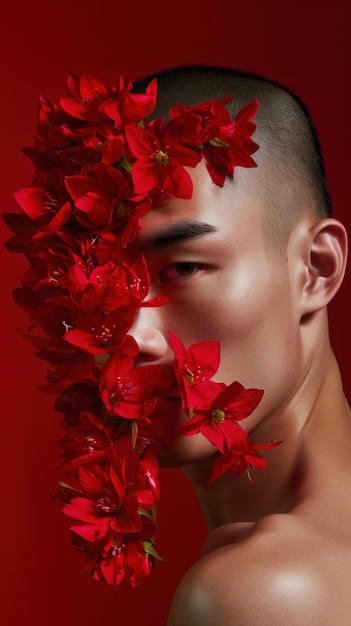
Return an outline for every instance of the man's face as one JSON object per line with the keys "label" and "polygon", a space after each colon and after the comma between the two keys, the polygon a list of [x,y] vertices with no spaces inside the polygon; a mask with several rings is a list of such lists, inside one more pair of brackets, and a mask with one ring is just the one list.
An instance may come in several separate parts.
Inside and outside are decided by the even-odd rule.
{"label": "man's face", "polygon": [[192,200],[172,200],[165,207],[153,209],[144,217],[140,240],[147,262],[151,278],[151,296],[164,295],[169,297],[169,302],[162,307],[141,309],[131,333],[139,344],[141,364],[171,362],[174,357],[168,343],[168,330],[177,335],[186,347],[200,341],[215,340],[221,343],[221,363],[214,380],[228,384],[236,380],[246,387],[254,387],[265,390],[263,400],[255,412],[240,424],[249,430],[266,415],[280,410],[291,397],[301,377],[301,348],[299,332],[299,312],[295,292],[294,252],[283,257],[269,251],[262,231],[261,214],[264,209],[263,202],[256,190],[254,171],[237,168],[233,182],[226,183],[223,189],[213,184],[203,161],[191,172],[194,187]]}

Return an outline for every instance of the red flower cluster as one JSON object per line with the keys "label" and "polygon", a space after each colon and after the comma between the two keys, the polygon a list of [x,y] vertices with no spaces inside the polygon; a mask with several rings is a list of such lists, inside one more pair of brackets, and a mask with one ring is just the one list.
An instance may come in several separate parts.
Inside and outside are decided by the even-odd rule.
{"label": "red flower cluster", "polygon": [[214,465],[214,479],[229,469],[237,473],[266,465],[257,451],[260,447],[249,443],[238,422],[258,405],[263,392],[244,388],[236,382],[228,386],[210,380],[219,365],[219,344],[209,341],[185,349],[174,335],[170,339],[175,355],[174,365],[133,367],[138,347],[128,332],[140,306],[161,306],[167,298],[148,300],[149,276],[145,262],[133,243],[140,229],[140,219],[161,200],[192,197],[192,183],[186,168],[194,168],[204,157],[213,182],[223,186],[226,176],[232,177],[235,166],[254,167],[251,155],[259,148],[252,139],[257,101],[250,103],[232,120],[226,106],[231,97],[209,101],[190,108],[180,104],[172,108],[168,123],[162,117],[146,123],[155,107],[158,81],[153,80],[144,93],[134,93],[132,83],[121,78],[117,87],[108,87],[88,75],[69,75],[66,95],[57,106],[44,96],[39,100],[35,146],[23,149],[35,169],[32,184],[15,193],[22,213],[6,213],[4,219],[15,235],[5,244],[10,252],[25,253],[29,266],[14,294],[15,302],[27,312],[31,321],[25,335],[33,344],[39,357],[49,362],[45,391],[56,394],[55,408],[63,415],[62,464],[71,484],[61,483],[56,500],[63,504],[63,511],[80,523],[72,527],[73,542],[87,554],[87,565],[94,579],[117,585],[126,577],[134,587],[148,575],[151,563],[156,557],[154,512],[159,496],[157,455],[175,431],[180,406],[190,417],[178,430],[187,436],[201,431],[222,453]]}

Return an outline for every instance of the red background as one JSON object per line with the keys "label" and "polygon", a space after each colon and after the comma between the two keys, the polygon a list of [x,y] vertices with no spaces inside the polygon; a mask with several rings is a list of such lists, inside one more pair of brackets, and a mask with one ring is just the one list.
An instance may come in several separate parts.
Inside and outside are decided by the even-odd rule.
{"label": "red background", "polygon": [[[11,0],[0,20],[1,70],[1,212],[18,210],[12,192],[30,182],[32,171],[19,147],[32,143],[36,106],[40,91],[55,100],[64,93],[68,73],[85,71],[109,83],[114,83],[121,72],[132,79],[170,65],[190,62],[234,65],[244,70],[258,72],[284,83],[300,95],[312,112],[325,154],[325,163],[336,215],[350,228],[349,200],[350,90],[350,59],[346,10],[344,0],[320,1],[296,0],[288,6],[272,0],[250,2],[189,0],[167,3],[163,0],[124,2],[117,0],[62,0],[49,3],[45,0]],[[1,476],[0,499],[1,503],[0,618],[3,625],[50,626],[96,625],[111,622],[125,626],[141,623],[145,626],[164,625],[172,595],[183,573],[198,556],[205,528],[190,486],[178,470],[164,470],[161,474],[163,493],[158,515],[159,527],[158,548],[168,563],[160,563],[144,585],[132,591],[126,584],[116,591],[103,584],[92,583],[84,568],[84,558],[69,544],[69,521],[47,494],[55,492],[58,478],[56,440],[60,435],[58,416],[52,408],[52,398],[37,390],[44,379],[45,368],[17,330],[26,326],[27,318],[12,302],[10,293],[25,267],[24,259],[9,254],[1,245],[1,275],[2,295],[1,318]],[[349,371],[348,304],[349,278],[331,306],[332,336],[347,390],[351,390],[351,375]],[[11,235],[1,222],[1,242]]]}

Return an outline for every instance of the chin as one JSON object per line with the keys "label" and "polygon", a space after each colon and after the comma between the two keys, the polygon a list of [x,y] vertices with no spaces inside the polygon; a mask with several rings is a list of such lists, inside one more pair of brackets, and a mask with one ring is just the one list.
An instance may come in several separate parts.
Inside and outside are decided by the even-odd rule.
{"label": "chin", "polygon": [[159,463],[160,467],[181,467],[209,459],[212,460],[218,449],[210,443],[201,433],[199,433],[191,436],[177,435],[159,452]]}

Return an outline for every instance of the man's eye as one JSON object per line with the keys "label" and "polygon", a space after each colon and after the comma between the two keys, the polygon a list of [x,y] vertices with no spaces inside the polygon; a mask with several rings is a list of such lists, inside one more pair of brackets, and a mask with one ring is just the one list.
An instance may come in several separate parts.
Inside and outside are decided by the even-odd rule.
{"label": "man's eye", "polygon": [[195,273],[199,269],[199,265],[195,263],[189,262],[180,262],[168,266],[161,271],[159,277],[160,282],[175,280],[183,278],[190,276]]}

